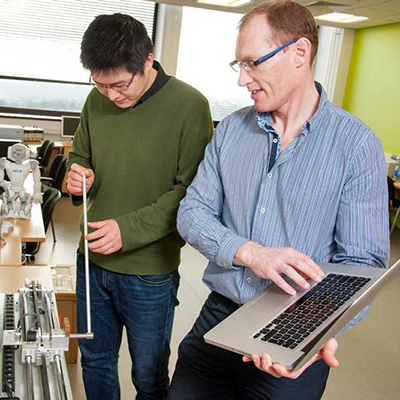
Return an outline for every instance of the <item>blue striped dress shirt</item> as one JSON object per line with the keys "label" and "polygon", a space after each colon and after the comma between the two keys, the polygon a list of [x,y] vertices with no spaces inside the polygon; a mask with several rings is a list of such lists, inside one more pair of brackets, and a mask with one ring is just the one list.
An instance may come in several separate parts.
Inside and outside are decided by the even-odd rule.
{"label": "blue striped dress shirt", "polygon": [[360,120],[329,102],[321,85],[315,83],[321,97],[317,111],[305,124],[297,138],[279,153],[279,136],[272,127],[270,113],[258,113],[252,106],[242,109],[225,118],[218,126],[196,176],[180,205],[178,216],[178,229],[182,237],[210,260],[202,279],[208,287],[239,304],[247,302],[270,284],[269,280],[259,278],[248,268],[233,266],[233,259],[238,249],[249,240],[267,247],[291,247],[309,256],[317,263],[331,262],[385,268],[389,260],[389,225],[386,171],[384,155],[379,138]]}

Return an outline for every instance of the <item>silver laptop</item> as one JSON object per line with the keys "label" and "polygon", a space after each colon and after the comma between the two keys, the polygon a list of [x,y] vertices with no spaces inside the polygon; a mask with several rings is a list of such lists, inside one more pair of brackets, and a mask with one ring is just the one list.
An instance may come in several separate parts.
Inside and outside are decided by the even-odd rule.
{"label": "silver laptop", "polygon": [[308,362],[329,339],[333,337],[365,307],[372,301],[387,284],[391,282],[396,275],[400,273],[400,260],[388,269],[344,265],[340,264],[326,264],[320,265],[325,273],[324,279],[318,283],[311,283],[310,289],[305,290],[292,283],[297,292],[296,296],[290,296],[274,284],[270,286],[258,296],[244,305],[203,336],[207,343],[244,355],[269,353],[273,362],[279,363],[292,370],[298,370]]}

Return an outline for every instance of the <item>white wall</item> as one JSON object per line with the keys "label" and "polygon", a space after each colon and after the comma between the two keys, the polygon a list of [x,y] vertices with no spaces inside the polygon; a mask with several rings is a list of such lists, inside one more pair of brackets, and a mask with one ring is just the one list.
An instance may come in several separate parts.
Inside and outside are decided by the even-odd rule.
{"label": "white wall", "polygon": [[328,95],[328,99],[338,106],[342,106],[348,71],[352,52],[354,37],[354,29],[348,29],[336,28],[320,25],[319,28],[319,46],[315,64],[315,79],[323,85]]}
{"label": "white wall", "polygon": [[154,48],[155,58],[162,64],[163,68],[168,75],[176,75],[180,37],[182,16],[182,7],[178,6],[163,4],[159,4],[158,8],[157,29]]}

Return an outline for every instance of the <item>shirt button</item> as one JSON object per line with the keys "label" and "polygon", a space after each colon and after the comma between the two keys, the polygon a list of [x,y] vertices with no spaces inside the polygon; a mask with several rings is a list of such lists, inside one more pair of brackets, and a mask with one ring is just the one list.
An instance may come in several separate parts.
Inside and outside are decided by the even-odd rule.
{"label": "shirt button", "polygon": [[248,277],[247,280],[248,283],[251,283],[252,281],[251,277]]}
{"label": "shirt button", "polygon": [[265,208],[261,208],[260,211],[261,213],[265,213]]}
{"label": "shirt button", "polygon": [[279,141],[276,139],[277,138],[273,139],[273,143],[277,143]]}
{"label": "shirt button", "polygon": [[270,179],[272,177],[272,173],[268,173],[268,175],[267,175]]}

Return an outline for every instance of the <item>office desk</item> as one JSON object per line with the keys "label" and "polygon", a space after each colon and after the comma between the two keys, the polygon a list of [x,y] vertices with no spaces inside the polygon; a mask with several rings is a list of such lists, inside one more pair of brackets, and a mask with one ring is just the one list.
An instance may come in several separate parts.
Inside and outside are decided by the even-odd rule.
{"label": "office desk", "polygon": [[22,242],[44,242],[46,238],[43,221],[41,206],[41,204],[32,204],[31,215],[31,219],[4,219],[14,223],[14,228],[13,232],[20,238]]}
{"label": "office desk", "polygon": [[27,220],[17,219],[5,219],[5,221],[9,221],[13,223],[14,227],[13,231],[4,237],[5,241],[5,245],[1,248],[0,259],[0,265],[8,265],[21,266],[22,242],[44,242],[46,238],[40,204],[33,204],[31,218]]}
{"label": "office desk", "polygon": [[4,237],[5,241],[5,245],[0,250],[0,265],[19,266],[21,265],[21,258],[22,254],[21,247],[22,246],[21,239],[12,231],[10,234]]}
{"label": "office desk", "polygon": [[[12,232],[6,236],[4,238],[6,242],[5,246],[1,248],[0,259],[0,265],[10,265],[21,266],[21,250],[22,242],[45,242],[46,236],[43,221],[41,206],[40,204],[32,204],[31,215],[31,219],[6,219],[4,220],[13,223],[14,227]],[[26,182],[26,186],[29,192],[32,192],[33,182],[32,174],[30,174]],[[0,199],[0,210],[2,203]]]}
{"label": "office desk", "polygon": [[[41,204],[32,203],[31,214],[30,219],[10,219],[8,220],[14,223],[14,231],[21,240],[23,242],[44,242],[46,238],[43,221],[42,213]],[[29,174],[24,184],[25,187],[28,193],[33,193],[33,175]]]}
{"label": "office desk", "polygon": [[[77,316],[76,287],[76,270],[75,266],[57,265],[53,268],[55,273],[54,278],[54,284],[55,294],[57,302],[58,314],[62,321],[64,317],[68,317],[71,325],[71,332],[78,332],[77,323]],[[74,340],[70,342],[69,351],[65,353],[67,363],[76,363],[78,359],[78,340]]]}
{"label": "office desk", "polygon": [[41,279],[43,287],[47,289],[53,290],[52,275],[50,266],[23,266],[16,268],[12,265],[2,265],[0,269],[0,292],[7,293],[17,292],[21,288],[25,287],[25,279],[28,278],[34,280]]}

